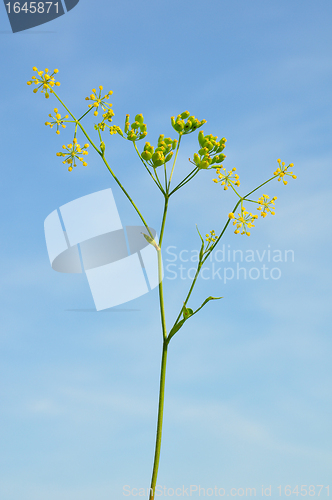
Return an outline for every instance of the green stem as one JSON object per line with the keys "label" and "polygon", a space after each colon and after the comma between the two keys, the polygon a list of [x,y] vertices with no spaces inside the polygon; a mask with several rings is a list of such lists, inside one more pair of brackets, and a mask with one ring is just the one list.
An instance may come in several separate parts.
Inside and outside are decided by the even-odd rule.
{"label": "green stem", "polygon": [[100,153],[101,156],[107,168],[121,189],[132,205],[133,206],[144,225],[148,232],[151,238],[153,239],[153,236],[145,220],[139,210],[130,196],[120,182],[110,167],[108,163],[102,153]]}
{"label": "green stem", "polygon": [[250,195],[256,191],[264,185],[271,181],[272,180],[276,178],[276,176],[274,176],[272,177],[263,183],[261,184],[253,190],[244,196],[243,199],[245,199]]}
{"label": "green stem", "polygon": [[176,162],[179,149],[181,141],[182,135],[183,134],[179,134],[179,138],[178,142],[175,156],[171,172],[170,174],[168,186],[166,190],[168,193],[170,186],[172,177],[174,169]]}
{"label": "green stem", "polygon": [[175,192],[182,187],[196,176],[199,171],[199,170],[197,167],[191,171],[171,192],[170,195],[171,195]]}
{"label": "green stem", "polygon": [[[195,275],[188,293],[184,302],[184,306],[186,306],[194,287],[202,266],[202,262],[199,262],[197,268]],[[172,328],[177,324],[180,319],[181,315],[182,315],[183,307],[182,307],[178,316]],[[168,343],[169,343],[171,339],[175,334],[177,332],[175,332],[170,335],[168,335],[167,339]]]}
{"label": "green stem", "polygon": [[136,205],[118,179],[110,167],[106,160],[102,151],[98,149],[81,124],[69,110],[56,93],[54,91],[54,94],[74,120],[77,126],[79,126],[83,133],[94,148],[101,157],[112,176],[134,208],[147,230],[151,238],[154,238],[145,220]]}
{"label": "green stem", "polygon": [[[158,472],[161,448],[162,430],[163,419],[164,397],[166,370],[167,350],[168,344],[165,314],[163,293],[162,276],[162,265],[161,250],[158,250],[158,268],[159,290],[159,296],[161,320],[162,325],[163,341],[162,359],[161,364],[160,380],[157,427],[154,459],[151,482],[149,500],[153,500],[154,496]],[[168,196],[165,196],[165,202],[159,241],[159,248],[161,248],[163,237],[166,219],[168,204]]]}
{"label": "green stem", "polygon": [[138,155],[144,166],[151,177],[160,190],[165,194],[165,193],[159,180],[159,184],[151,172],[143,159],[140,154],[136,145],[135,141],[133,141],[133,144]]}
{"label": "green stem", "polygon": [[168,203],[168,198],[169,197],[165,196],[165,202],[163,216],[162,221],[159,238],[159,246],[160,250],[158,250],[158,271],[159,291],[160,313],[161,314],[162,330],[164,341],[167,337],[167,332],[165,316],[164,305],[163,291],[162,274],[162,262],[161,249],[164,231],[167,213]]}
{"label": "green stem", "polygon": [[149,500],[154,500],[155,494],[155,490],[157,479],[159,465],[161,445],[163,416],[164,402],[165,381],[166,373],[167,349],[168,345],[168,341],[164,338],[163,344],[161,365],[160,378],[159,398],[157,427],[154,460],[152,476],[150,490]]}

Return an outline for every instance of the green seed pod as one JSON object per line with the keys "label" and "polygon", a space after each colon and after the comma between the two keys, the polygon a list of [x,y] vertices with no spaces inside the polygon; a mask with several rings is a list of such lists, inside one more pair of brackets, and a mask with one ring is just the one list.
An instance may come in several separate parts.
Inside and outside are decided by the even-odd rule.
{"label": "green seed pod", "polygon": [[175,118],[173,115],[171,118],[171,124],[174,129],[175,126]]}
{"label": "green seed pod", "polygon": [[183,119],[185,119],[189,117],[190,115],[189,111],[183,111],[185,112],[181,113],[180,117]]}
{"label": "green seed pod", "polygon": [[162,152],[160,150],[156,150],[154,154],[152,156],[152,160],[154,163],[162,158],[163,156]]}
{"label": "green seed pod", "polygon": [[194,161],[197,166],[199,165],[201,160],[200,159],[199,155],[196,153],[194,155]]}
{"label": "green seed pod", "polygon": [[165,161],[165,163],[171,160],[172,156],[173,156],[173,152],[171,152],[166,156]]}
{"label": "green seed pod", "polygon": [[181,132],[182,132],[184,128],[184,124],[185,125],[183,120],[179,120],[175,123],[174,127],[176,131]]}
{"label": "green seed pod", "polygon": [[174,150],[177,146],[178,141],[176,139],[172,141],[172,149]]}
{"label": "green seed pod", "polygon": [[152,155],[152,159],[154,166],[158,167],[164,164],[165,160],[164,156],[161,151],[157,151]]}
{"label": "green seed pod", "polygon": [[198,154],[202,156],[203,155],[204,155],[208,152],[208,148],[205,147],[201,148],[198,152]]}
{"label": "green seed pod", "polygon": [[150,145],[152,144],[148,143],[150,142],[146,142],[144,147],[144,151],[145,150],[151,153],[152,155],[154,151],[154,147]]}
{"label": "green seed pod", "polygon": [[202,131],[200,131],[198,135],[198,140],[201,147],[204,147],[205,140],[204,136],[204,132]]}
{"label": "green seed pod", "polygon": [[187,133],[191,128],[192,126],[192,122],[188,119],[185,125],[184,124],[184,129]]}
{"label": "green seed pod", "polygon": [[139,122],[136,121],[131,124],[131,128],[132,130],[136,130],[138,129],[140,125]]}
{"label": "green seed pod", "polygon": [[148,151],[144,150],[146,151],[143,151],[141,155],[143,159],[147,161],[151,159],[152,158],[152,154]]}
{"label": "green seed pod", "polygon": [[221,162],[225,160],[226,156],[227,155],[221,154],[219,156],[219,162]]}
{"label": "green seed pod", "polygon": [[[122,129],[118,126],[114,126],[114,130],[116,130],[116,132],[120,134],[123,138],[123,135],[124,137]],[[110,130],[110,132],[112,128],[111,126]]]}
{"label": "green seed pod", "polygon": [[135,141],[137,139],[137,135],[135,134],[133,130],[131,130],[128,132],[127,139],[131,141]]}
{"label": "green seed pod", "polygon": [[164,134],[160,134],[158,140],[158,146],[160,146],[160,144],[164,142]]}
{"label": "green seed pod", "polygon": [[207,169],[209,165],[209,162],[205,160],[204,160],[203,161],[202,160],[198,166],[200,169]]}
{"label": "green seed pod", "polygon": [[144,120],[143,115],[141,114],[137,114],[135,117],[135,121],[139,123],[141,125],[143,124]]}
{"label": "green seed pod", "polygon": [[127,114],[126,117],[125,121],[124,132],[127,133],[129,129],[129,116],[131,115]]}
{"label": "green seed pod", "polygon": [[147,130],[147,125],[146,124],[142,124],[141,126],[140,124],[140,128],[141,132],[146,132]]}
{"label": "green seed pod", "polygon": [[217,153],[219,153],[223,151],[225,147],[224,143],[223,145],[222,143],[217,149]]}

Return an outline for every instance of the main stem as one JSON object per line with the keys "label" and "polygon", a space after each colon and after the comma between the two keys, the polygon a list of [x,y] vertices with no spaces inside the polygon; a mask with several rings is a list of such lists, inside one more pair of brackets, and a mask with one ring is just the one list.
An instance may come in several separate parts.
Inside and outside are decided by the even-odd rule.
{"label": "main stem", "polygon": [[163,417],[164,401],[165,381],[166,375],[166,371],[167,353],[168,343],[167,339],[164,339],[163,342],[162,357],[161,364],[160,381],[159,394],[158,413],[157,428],[155,449],[153,469],[150,490],[149,500],[154,500],[155,494],[155,490],[158,472],[160,455],[161,448],[162,432]]}
{"label": "main stem", "polygon": [[[163,344],[160,377],[158,412],[157,424],[156,439],[154,459],[150,490],[149,500],[154,500],[156,483],[158,472],[161,447],[163,416],[165,383],[166,373],[167,351],[169,341],[167,338],[167,332],[165,315],[163,294],[162,273],[162,262],[161,251],[159,248],[158,253],[158,267],[159,289],[159,296],[161,320],[163,337]],[[166,190],[165,197],[165,202],[159,240],[159,247],[161,249],[166,219],[168,204],[168,193]]]}

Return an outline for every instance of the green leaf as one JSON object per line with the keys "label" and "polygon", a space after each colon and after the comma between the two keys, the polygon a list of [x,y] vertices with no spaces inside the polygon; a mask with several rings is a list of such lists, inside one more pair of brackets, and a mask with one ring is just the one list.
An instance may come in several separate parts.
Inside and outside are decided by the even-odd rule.
{"label": "green leaf", "polygon": [[213,297],[211,296],[207,298],[202,304],[193,314],[195,314],[201,309],[211,300],[218,300],[224,297]]}
{"label": "green leaf", "polygon": [[183,325],[185,321],[185,319],[183,319],[177,323],[171,330],[169,333],[169,336],[173,336]]}
{"label": "green leaf", "polygon": [[222,298],[224,297],[215,297],[209,296],[196,311],[191,310],[193,309],[187,308],[184,303],[183,310],[183,314],[184,318],[175,325],[173,327],[170,331],[168,337],[171,337],[177,333],[184,324],[186,321],[188,319],[195,314],[201,309],[211,300],[217,300]]}
{"label": "green leaf", "polygon": [[196,224],[196,228],[199,235],[202,243],[201,246],[199,256],[200,261],[202,261],[203,256],[204,252],[204,241],[198,229],[197,225]]}
{"label": "green leaf", "polygon": [[183,314],[184,320],[188,319],[192,314],[193,316],[193,310],[189,308],[186,308],[185,304],[183,307]]}
{"label": "green leaf", "polygon": [[160,247],[157,244],[154,239],[150,237],[150,236],[143,233],[141,233],[148,242],[149,243],[154,246],[157,251],[160,251]]}

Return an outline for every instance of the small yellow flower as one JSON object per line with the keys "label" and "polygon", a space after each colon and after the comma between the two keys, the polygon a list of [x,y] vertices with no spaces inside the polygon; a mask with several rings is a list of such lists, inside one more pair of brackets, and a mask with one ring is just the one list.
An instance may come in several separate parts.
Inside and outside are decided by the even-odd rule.
{"label": "small yellow flower", "polygon": [[278,198],[275,196],[270,200],[269,201],[269,196],[265,194],[263,194],[258,200],[259,205],[257,209],[257,210],[261,211],[261,215],[264,219],[266,217],[267,213],[271,213],[271,215],[275,215],[275,200]]}
{"label": "small yellow flower", "polygon": [[298,177],[295,174],[294,176],[292,171],[288,171],[288,169],[293,167],[294,166],[293,163],[291,163],[287,166],[285,166],[285,162],[281,162],[281,161],[279,158],[277,161],[279,165],[275,172],[274,171],[274,176],[278,177],[278,181],[284,180],[283,181],[283,182],[286,186],[288,182],[287,180],[283,179],[285,175],[288,175],[295,179]]}
{"label": "small yellow flower", "polygon": [[[206,240],[208,243],[212,243],[216,241],[217,239],[217,238],[216,234],[214,230],[213,230],[211,231],[209,232],[211,233],[207,233],[206,236]],[[209,248],[209,245],[208,246]]]}
{"label": "small yellow flower", "polygon": [[45,126],[46,125],[50,126],[52,129],[55,124],[57,129],[56,132],[58,134],[60,134],[59,127],[66,128],[66,125],[64,125],[64,120],[66,120],[70,117],[68,115],[64,115],[66,116],[62,118],[60,113],[58,113],[58,109],[56,108],[54,108],[55,115],[54,118],[50,112],[49,117],[54,119],[50,122],[45,122]]}
{"label": "small yellow flower", "polygon": [[61,84],[55,81],[54,75],[59,71],[55,69],[51,75],[46,67],[45,71],[38,71],[34,65],[33,71],[37,72],[38,77],[34,75],[31,79],[31,81],[28,81],[27,84],[30,85],[33,83],[38,86],[33,91],[35,94],[40,89],[42,93],[44,93],[46,98],[49,98],[49,93],[47,92],[53,93],[52,89],[54,85],[58,86]]}
{"label": "small yellow flower", "polygon": [[236,168],[236,167],[232,168],[228,173],[224,167],[222,168],[217,168],[216,170],[219,180],[217,179],[213,179],[213,182],[218,183],[219,181],[221,185],[224,186],[224,190],[228,190],[228,188],[234,185],[239,187],[240,183],[238,174],[235,174]]}
{"label": "small yellow flower", "polygon": [[111,108],[112,104],[107,102],[106,102],[110,97],[113,92],[111,91],[102,96],[103,86],[99,86],[99,92],[97,95],[97,91],[94,87],[92,90],[92,94],[88,97],[85,98],[85,100],[94,102],[88,105],[89,108],[96,108],[94,112],[94,116],[98,116],[98,111],[100,106],[103,112],[103,117],[102,124],[105,120],[112,121],[112,117],[114,116],[114,112]]}
{"label": "small yellow flower", "polygon": [[[76,159],[77,159],[83,163],[83,166],[87,166],[87,162],[83,161],[83,157],[79,155],[88,154],[86,150],[87,144],[82,147],[77,143],[77,139],[75,137],[72,144],[64,145],[61,147],[66,151],[64,152],[59,152],[55,154],[58,156],[64,157],[64,159],[62,163],[66,164],[66,163],[70,165],[71,168],[72,166],[76,167]],[[71,171],[69,168],[67,170]]]}
{"label": "small yellow flower", "polygon": [[250,236],[251,233],[247,230],[253,227],[255,227],[254,223],[258,216],[251,213],[247,211],[243,205],[241,207],[241,211],[238,215],[238,217],[235,217],[233,213],[231,218],[229,213],[230,218],[234,219],[233,224],[236,228],[234,232],[235,234],[239,234],[241,232],[242,235],[247,234],[245,235]]}

